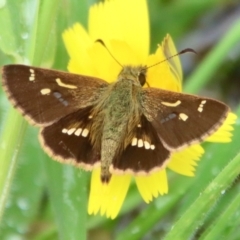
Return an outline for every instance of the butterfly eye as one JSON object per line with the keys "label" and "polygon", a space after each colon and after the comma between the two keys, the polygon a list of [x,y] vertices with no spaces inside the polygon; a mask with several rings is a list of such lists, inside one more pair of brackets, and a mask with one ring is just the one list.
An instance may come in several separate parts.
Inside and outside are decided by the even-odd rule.
{"label": "butterfly eye", "polygon": [[138,76],[138,79],[142,87],[146,82],[146,75],[142,72],[140,72]]}

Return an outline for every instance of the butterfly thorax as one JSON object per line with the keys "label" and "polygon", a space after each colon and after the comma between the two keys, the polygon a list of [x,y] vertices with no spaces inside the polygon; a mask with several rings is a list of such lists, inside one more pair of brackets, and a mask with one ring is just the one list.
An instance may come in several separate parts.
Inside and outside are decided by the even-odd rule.
{"label": "butterfly thorax", "polygon": [[147,70],[146,66],[139,65],[134,67],[129,65],[124,67],[123,68],[118,77],[118,81],[121,81],[123,79],[127,79],[132,81],[132,83],[138,86],[143,86],[145,84],[146,80],[146,74]]}
{"label": "butterfly thorax", "polygon": [[101,167],[102,181],[107,182],[110,177],[109,167],[118,153],[119,154],[131,143],[133,128],[138,124],[139,124],[141,112],[139,101],[140,95],[142,88],[137,77],[139,70],[131,67],[127,67],[122,70],[117,81],[109,85],[96,107],[95,109],[96,113],[95,115],[97,119],[93,125],[93,129],[97,129],[101,128],[101,134],[95,142],[97,143],[101,143]]}

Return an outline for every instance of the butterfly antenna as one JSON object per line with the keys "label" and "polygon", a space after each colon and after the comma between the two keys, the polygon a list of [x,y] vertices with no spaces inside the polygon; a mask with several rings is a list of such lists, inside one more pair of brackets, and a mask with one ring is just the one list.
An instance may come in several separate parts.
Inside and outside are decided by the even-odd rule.
{"label": "butterfly antenna", "polygon": [[105,46],[105,48],[113,59],[123,68],[123,66],[113,55],[102,40],[100,39],[96,39],[98,40],[94,41],[100,43],[104,48]]}
{"label": "butterfly antenna", "polygon": [[190,52],[197,54],[198,53],[191,48],[187,48],[185,49],[184,49],[181,51],[165,59],[150,66],[146,67],[146,69],[153,67],[163,62],[167,61],[172,58],[176,56],[178,56],[185,53]]}

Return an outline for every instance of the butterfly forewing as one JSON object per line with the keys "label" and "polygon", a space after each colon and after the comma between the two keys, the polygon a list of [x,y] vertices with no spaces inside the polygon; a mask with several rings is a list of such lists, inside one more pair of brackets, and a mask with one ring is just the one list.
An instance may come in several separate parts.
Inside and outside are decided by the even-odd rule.
{"label": "butterfly forewing", "polygon": [[108,85],[107,82],[97,78],[74,74],[58,71],[20,65],[7,65],[2,68],[2,83],[4,88],[13,104],[27,119],[30,123],[41,126],[48,125],[57,120],[69,114],[78,110],[78,109],[93,105],[97,100],[101,94],[101,91]]}
{"label": "butterfly forewing", "polygon": [[218,101],[212,99],[199,97],[191,95],[167,91],[159,89],[150,88],[143,90],[142,104],[143,110],[152,123],[157,132],[159,137],[166,148],[172,151],[177,150],[188,145],[200,142],[207,138],[211,134],[215,132],[221,125],[226,118],[229,111],[228,106]]}

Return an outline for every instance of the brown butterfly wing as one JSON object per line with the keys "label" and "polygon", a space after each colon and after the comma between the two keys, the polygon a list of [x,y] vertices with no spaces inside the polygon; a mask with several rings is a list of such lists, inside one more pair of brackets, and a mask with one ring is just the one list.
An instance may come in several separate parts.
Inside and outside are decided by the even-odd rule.
{"label": "brown butterfly wing", "polygon": [[102,92],[109,84],[103,80],[97,78],[80,75],[58,71],[21,65],[7,65],[2,68],[2,84],[11,102],[26,118],[31,124],[41,126],[48,125],[61,118],[69,114],[78,110],[95,104]]}
{"label": "brown butterfly wing", "polygon": [[230,108],[223,103],[213,99],[200,97],[192,95],[152,88],[143,89],[142,100],[142,108],[145,115],[155,128],[160,139],[165,147],[171,151],[177,150],[188,145],[201,142],[218,129],[227,117]]}

